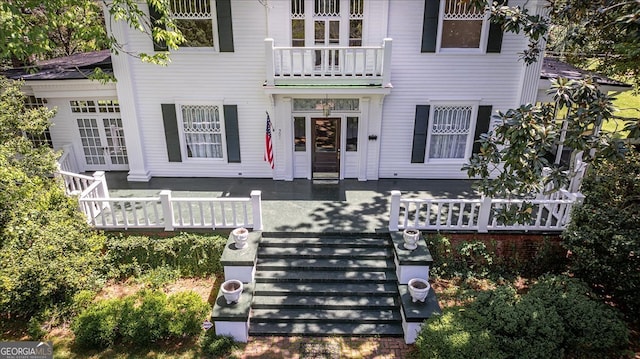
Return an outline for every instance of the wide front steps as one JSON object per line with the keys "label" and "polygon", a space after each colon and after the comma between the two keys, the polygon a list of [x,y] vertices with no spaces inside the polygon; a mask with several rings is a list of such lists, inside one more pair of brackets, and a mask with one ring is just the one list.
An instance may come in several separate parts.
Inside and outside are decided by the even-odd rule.
{"label": "wide front steps", "polygon": [[337,335],[360,336],[402,336],[403,332],[392,244],[388,236],[346,235],[333,234],[309,235],[263,234],[258,251],[258,257],[249,331],[251,336],[272,335],[293,335],[316,336]]}

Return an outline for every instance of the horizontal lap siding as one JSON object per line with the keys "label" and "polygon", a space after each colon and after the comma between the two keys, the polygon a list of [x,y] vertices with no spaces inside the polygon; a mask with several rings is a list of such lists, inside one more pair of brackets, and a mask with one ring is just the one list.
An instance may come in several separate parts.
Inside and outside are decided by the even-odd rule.
{"label": "horizontal lap siding", "polygon": [[422,33],[423,10],[424,2],[397,0],[391,2],[390,12],[394,14],[389,21],[389,36],[393,38],[392,77],[393,91],[384,99],[379,174],[381,178],[395,177],[414,178],[467,178],[466,173],[461,171],[461,163],[444,164],[440,163],[411,164],[411,151],[416,105],[433,105],[441,101],[471,100],[478,101],[480,105],[492,105],[494,111],[517,107],[521,75],[524,65],[518,59],[517,53],[522,51],[526,44],[522,37],[511,34],[505,34],[501,54],[462,54],[420,53],[421,37],[416,35]]}
{"label": "horizontal lap siding", "polygon": [[[271,177],[271,170],[263,159],[266,110],[270,110],[262,85],[264,78],[264,8],[256,1],[232,1],[233,32],[235,52],[221,53],[179,51],[171,53],[171,63],[165,67],[144,64],[136,60],[132,61],[134,82],[137,88],[138,113],[144,145],[145,159],[152,176],[192,176],[197,177],[236,176],[240,173],[247,177]],[[163,130],[161,103],[173,104],[183,102],[204,102],[209,101],[229,105],[237,105],[242,163],[228,163],[224,161],[190,161],[184,158],[182,163],[168,162]],[[132,45],[137,48],[151,50],[151,42],[147,37],[132,34]],[[221,116],[224,109],[220,108]]]}

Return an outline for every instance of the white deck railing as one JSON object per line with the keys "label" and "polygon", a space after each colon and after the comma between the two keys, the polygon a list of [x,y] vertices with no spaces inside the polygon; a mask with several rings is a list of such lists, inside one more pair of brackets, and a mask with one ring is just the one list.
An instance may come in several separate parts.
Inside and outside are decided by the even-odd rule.
{"label": "white deck railing", "polygon": [[267,86],[282,84],[308,84],[310,79],[314,79],[312,82],[338,84],[361,84],[368,85],[373,84],[385,86],[389,84],[390,74],[390,67],[392,39],[384,39],[382,46],[344,47],[340,46],[322,47],[274,47],[274,39],[265,39]]}
{"label": "white deck railing", "polygon": [[[495,199],[487,197],[476,199],[427,199],[401,198],[401,191],[392,191],[389,230],[396,231],[411,227],[423,230],[464,230],[485,233],[489,231],[514,230],[533,231],[563,231],[569,221],[571,209],[574,204],[582,202],[583,196],[579,193],[570,193],[564,190],[559,190],[552,197],[532,200],[514,199]],[[529,212],[528,219],[522,223],[506,223],[501,220],[500,213],[506,210],[525,211]]]}
{"label": "white deck railing", "polygon": [[58,167],[60,171],[64,171],[74,173],[78,173],[79,171],[77,167],[77,164],[74,152],[73,153],[72,145],[68,144],[63,146],[63,152],[58,162]]}
{"label": "white deck railing", "polygon": [[94,173],[93,177],[59,170],[59,175],[64,181],[65,188],[68,194],[78,196],[80,210],[86,215],[88,223],[96,228],[105,229],[159,228],[169,231],[177,229],[212,229],[244,227],[262,231],[261,191],[252,191],[250,197],[226,198],[211,197],[207,198],[174,198],[171,191],[163,189],[157,197],[125,198],[110,197],[104,171]]}

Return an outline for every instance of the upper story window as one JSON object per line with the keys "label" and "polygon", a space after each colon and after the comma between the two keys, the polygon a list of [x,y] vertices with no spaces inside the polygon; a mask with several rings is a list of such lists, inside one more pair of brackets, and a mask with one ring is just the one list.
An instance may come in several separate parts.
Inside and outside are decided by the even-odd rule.
{"label": "upper story window", "polygon": [[481,47],[481,41],[486,15],[484,9],[475,7],[467,1],[461,0],[444,0],[444,6],[442,10],[441,35],[440,49],[444,49],[453,48],[476,49]]}
{"label": "upper story window", "polygon": [[219,106],[211,105],[180,105],[181,127],[183,138],[183,147],[188,158],[206,158],[223,159],[223,132]]}
{"label": "upper story window", "polygon": [[313,9],[305,8],[305,0],[291,0],[290,18],[291,22],[291,46],[295,47],[312,46],[363,46],[364,0],[313,0]]}
{"label": "upper story window", "polygon": [[171,15],[186,41],[179,45],[182,47],[215,47],[215,41],[214,30],[216,26],[212,10],[212,5],[211,0],[170,0]]}

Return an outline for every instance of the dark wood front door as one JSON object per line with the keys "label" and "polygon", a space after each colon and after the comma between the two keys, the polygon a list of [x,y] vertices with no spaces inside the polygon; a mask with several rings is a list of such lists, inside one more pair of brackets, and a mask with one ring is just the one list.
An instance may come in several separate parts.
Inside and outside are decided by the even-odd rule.
{"label": "dark wood front door", "polygon": [[340,168],[340,118],[312,118],[313,128],[313,147],[312,170],[313,178],[339,178]]}

